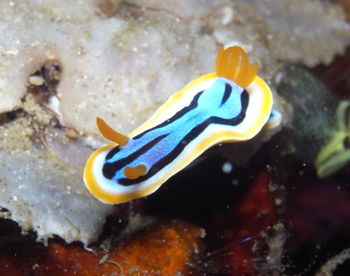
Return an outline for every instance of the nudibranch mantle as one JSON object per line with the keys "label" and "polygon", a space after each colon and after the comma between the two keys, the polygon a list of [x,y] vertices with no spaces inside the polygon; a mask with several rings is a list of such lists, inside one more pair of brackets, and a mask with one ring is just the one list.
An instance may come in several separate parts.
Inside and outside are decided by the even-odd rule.
{"label": "nudibranch mantle", "polygon": [[246,53],[238,46],[220,50],[217,57],[216,66],[216,72],[204,75],[191,82],[168,99],[155,113],[152,117],[134,131],[127,137],[115,131],[102,120],[98,118],[97,123],[102,135],[114,142],[97,150],[88,159],[84,172],[84,181],[88,189],[96,198],[105,203],[112,204],[120,203],[151,194],[159,188],[165,181],[185,167],[211,146],[219,143],[241,141],[251,139],[264,127],[270,116],[272,104],[272,94],[267,84],[257,75],[257,64],[249,65]]}

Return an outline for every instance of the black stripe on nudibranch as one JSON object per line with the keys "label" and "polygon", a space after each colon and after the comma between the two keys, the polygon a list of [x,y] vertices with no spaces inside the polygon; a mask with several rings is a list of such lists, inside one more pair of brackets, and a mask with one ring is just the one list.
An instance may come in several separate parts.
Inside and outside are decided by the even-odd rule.
{"label": "black stripe on nudibranch", "polygon": [[133,138],[134,139],[138,139],[145,135],[147,133],[156,129],[158,129],[166,126],[173,123],[174,122],[179,119],[190,111],[194,109],[198,106],[198,101],[200,97],[203,93],[205,91],[200,91],[192,100],[190,104],[190,105],[187,106],[179,111],[174,115],[170,118],[160,124],[141,133]]}
{"label": "black stripe on nudibranch", "polygon": [[224,94],[222,98],[222,100],[220,106],[224,105],[231,95],[232,91],[232,87],[229,83],[225,83],[225,89]]}
{"label": "black stripe on nudibranch", "polygon": [[[190,104],[181,110],[179,111],[169,119],[154,127],[145,131],[134,137],[133,136],[133,140],[135,140],[139,139],[147,133],[156,129],[163,127],[165,127],[179,119],[188,112],[194,109],[198,106],[198,101],[200,97],[203,93],[203,91],[200,91],[192,100]],[[123,164],[127,165],[128,163],[124,161],[121,163],[119,162],[126,159],[126,158],[122,159],[115,162],[107,163],[103,166],[103,174],[106,178],[111,179],[114,177],[117,170],[122,168],[123,167],[119,165]],[[116,154],[120,151],[120,147],[116,146],[107,154],[105,160],[111,159]],[[135,160],[135,156],[139,156],[140,152],[141,151],[138,151],[131,155],[134,157],[132,161]],[[127,160],[130,160],[130,156],[128,157],[129,159]],[[152,141],[151,142],[147,144],[149,145]]]}
{"label": "black stripe on nudibranch", "polygon": [[[174,116],[158,125],[141,133],[133,138],[133,140],[136,140],[140,138],[149,132],[159,128],[164,127],[170,124],[179,119],[188,112],[194,109],[198,106],[198,100],[202,94],[203,92],[204,91],[200,91],[192,100],[190,104],[181,110],[177,112]],[[113,178],[116,170],[113,171],[111,167],[116,165],[116,164],[117,163],[113,162],[112,163],[108,163],[104,166],[103,170],[104,175],[109,179]],[[116,146],[107,154],[105,160],[109,160],[110,159],[116,154],[120,151],[120,147]],[[107,164],[113,164],[115,165],[108,165],[109,168],[104,169]],[[121,160],[119,160],[115,162],[119,162]],[[105,175],[104,171],[107,171]]]}
{"label": "black stripe on nudibranch", "polygon": [[189,143],[197,138],[209,125],[214,124],[220,124],[224,125],[235,126],[242,122],[246,116],[246,112],[249,102],[249,96],[246,90],[244,90],[241,95],[241,109],[240,113],[236,116],[232,118],[226,119],[216,116],[212,116],[207,119],[200,124],[195,127],[183,138],[171,152],[162,158],[151,167],[146,174],[136,179],[131,179],[123,178],[118,181],[120,185],[127,186],[134,185],[139,183],[145,181],[156,174],[160,170],[161,170],[166,166],[171,163],[174,159],[178,157],[187,145]]}
{"label": "black stripe on nudibranch", "polygon": [[139,156],[144,154],[158,143],[165,138],[168,134],[158,136],[145,145],[131,154],[124,158],[120,159],[115,162],[107,163],[104,164],[102,171],[103,175],[108,179],[112,179],[115,176],[116,172],[132,162]]}
{"label": "black stripe on nudibranch", "polygon": [[105,160],[111,159],[112,157],[120,151],[120,146],[118,145],[112,149],[106,156]]}

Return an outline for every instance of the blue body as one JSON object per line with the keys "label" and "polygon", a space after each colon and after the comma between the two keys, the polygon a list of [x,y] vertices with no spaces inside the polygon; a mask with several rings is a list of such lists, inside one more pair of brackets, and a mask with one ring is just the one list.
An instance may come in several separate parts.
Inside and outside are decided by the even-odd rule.
{"label": "blue body", "polygon": [[[110,151],[105,161],[105,165],[111,169],[117,163],[122,164],[125,159],[129,160],[113,174],[112,180],[120,183],[119,180],[125,178],[123,171],[125,167],[135,167],[139,165],[144,165],[149,171],[160,159],[171,155],[179,145],[181,143],[188,145],[192,141],[186,140],[186,136],[198,126],[203,125],[203,131],[211,123],[210,119],[220,118],[224,120],[229,120],[238,116],[242,113],[242,102],[241,98],[243,89],[232,82],[224,78],[217,78],[211,87],[197,94],[193,99],[190,105],[185,107],[176,113],[173,117],[159,125],[142,133],[131,139],[128,144],[121,149],[118,146]],[[130,158],[135,152],[141,152],[143,147],[151,147],[141,154],[134,154],[135,158]]]}

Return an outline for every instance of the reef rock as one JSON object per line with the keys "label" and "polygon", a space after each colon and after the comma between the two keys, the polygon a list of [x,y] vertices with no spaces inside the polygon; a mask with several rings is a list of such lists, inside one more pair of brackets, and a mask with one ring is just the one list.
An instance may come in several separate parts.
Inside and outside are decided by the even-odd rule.
{"label": "reef rock", "polygon": [[98,237],[104,224],[106,216],[112,212],[113,208],[101,203],[92,197],[84,186],[82,179],[83,165],[91,150],[80,141],[68,138],[62,130],[54,127],[53,114],[36,104],[33,97],[28,95],[22,105],[23,109],[13,114],[14,118],[9,119],[1,118],[0,134],[1,138],[0,151],[0,204],[9,211],[2,210],[2,215],[17,221],[24,231],[35,230],[39,239],[45,240],[54,234],[60,236],[68,242],[79,240],[86,244],[90,243]]}
{"label": "reef rock", "polygon": [[66,4],[53,1],[13,1],[0,3],[1,31],[0,48],[1,52],[0,91],[1,99],[0,112],[10,111],[20,105],[20,99],[25,95],[28,76],[48,61],[55,60],[61,65],[63,71],[57,94],[61,101],[59,107],[65,125],[87,133],[97,133],[94,122],[97,115],[102,117],[122,132],[129,132],[137,126],[159,106],[170,95],[196,76],[213,70],[213,63],[218,44],[239,44],[261,61],[264,67],[274,68],[277,60],[301,62],[311,66],[321,62],[329,63],[336,53],[342,53],[350,38],[350,25],[346,23],[344,14],[339,7],[316,0],[297,0],[298,4],[284,1],[214,1],[178,1],[175,8],[169,1],[134,1],[87,0]]}

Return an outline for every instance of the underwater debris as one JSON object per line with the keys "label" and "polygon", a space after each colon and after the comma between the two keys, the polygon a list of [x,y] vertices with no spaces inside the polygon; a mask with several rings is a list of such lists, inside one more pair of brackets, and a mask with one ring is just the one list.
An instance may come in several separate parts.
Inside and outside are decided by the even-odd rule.
{"label": "underwater debris", "polygon": [[328,259],[325,264],[324,264],[320,267],[319,271],[317,271],[315,275],[317,276],[328,275],[334,275],[335,270],[340,266],[346,261],[350,259],[350,249],[344,249],[338,254]]}

